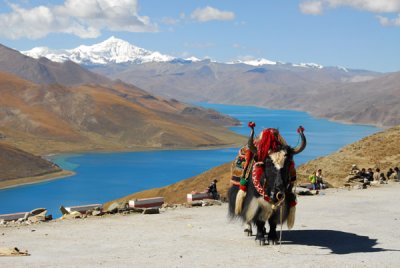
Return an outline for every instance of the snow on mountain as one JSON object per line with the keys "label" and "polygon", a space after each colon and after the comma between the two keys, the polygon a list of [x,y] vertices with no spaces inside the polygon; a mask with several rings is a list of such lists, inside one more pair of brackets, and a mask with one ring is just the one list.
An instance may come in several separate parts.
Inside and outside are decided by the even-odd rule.
{"label": "snow on mountain", "polygon": [[80,64],[97,64],[120,63],[135,63],[158,62],[166,62],[174,60],[175,57],[147,50],[133,45],[123,40],[111,36],[110,38],[100,43],[90,46],[82,45],[74,49],[54,50],[44,47],[34,48],[28,51],[22,51],[23,54],[35,58],[45,57],[53,61],[60,62],[70,60]]}
{"label": "snow on mountain", "polygon": [[[44,47],[37,47],[27,51],[22,51],[20,52],[26,55],[35,58],[45,57],[52,61],[59,62],[70,60],[79,64],[90,65],[102,65],[112,63],[133,63],[138,64],[152,62],[190,63],[207,60],[211,62],[218,62],[210,59],[200,59],[194,56],[187,58],[178,58],[155,51],[150,51],[133,45],[126,41],[116,38],[112,36],[108,39],[100,43],[89,46],[83,45],[73,49],[65,49],[55,50]],[[237,60],[226,63],[229,64],[245,64],[253,66],[274,65],[285,64],[287,63],[273,61],[263,58],[258,59],[248,60]],[[299,64],[288,64],[295,67],[321,69],[325,67],[315,63],[301,63]],[[345,72],[349,71],[342,67],[336,67]]]}
{"label": "snow on mountain", "polygon": [[271,65],[275,65],[278,63],[276,62],[261,58],[262,59],[248,60],[243,61],[241,60],[237,60],[230,62],[227,63],[229,64],[236,64],[241,63],[253,66]]}
{"label": "snow on mountain", "polygon": [[300,67],[309,68],[322,69],[325,67],[319,64],[313,63],[301,63],[299,64],[293,64],[294,67]]}

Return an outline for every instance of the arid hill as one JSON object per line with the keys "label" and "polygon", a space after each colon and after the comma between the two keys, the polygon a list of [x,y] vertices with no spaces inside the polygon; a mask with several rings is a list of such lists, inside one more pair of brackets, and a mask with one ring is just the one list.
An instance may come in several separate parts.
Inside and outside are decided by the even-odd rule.
{"label": "arid hill", "polygon": [[214,111],[191,106],[174,100],[167,100],[151,95],[144,91],[131,85],[121,83],[105,86],[92,84],[69,87],[58,85],[39,85],[6,73],[0,73],[0,132],[4,137],[3,142],[31,152],[42,154],[47,153],[75,151],[110,150],[128,150],[225,146],[231,145],[242,141],[243,137],[232,132],[222,126],[238,124],[236,120],[221,115]]}
{"label": "arid hill", "polygon": [[60,176],[65,175],[60,168],[56,165],[46,160],[39,156],[36,156],[11,146],[4,144],[0,143],[0,188],[5,187],[19,183],[25,183],[29,181],[25,179],[30,177],[32,182],[35,178],[44,179],[48,176]]}
{"label": "arid hill", "polygon": [[52,62],[46,58],[34,59],[20,53],[20,52],[4,46],[0,44],[0,72],[5,72],[12,73],[24,79],[40,84],[51,84],[74,85],[94,83],[99,84],[110,84],[111,80],[103,76],[93,73],[70,61],[63,63]]}
{"label": "arid hill", "polygon": [[[392,128],[364,138],[359,141],[341,148],[340,150],[330,155],[312,160],[297,168],[298,182],[307,182],[308,176],[318,168],[322,169],[327,182],[334,187],[339,187],[344,185],[352,164],[356,164],[360,168],[373,168],[377,167],[386,172],[389,167],[400,166],[400,134],[400,126]],[[192,191],[202,191],[207,188],[211,180],[218,179],[218,189],[222,196],[226,196],[230,183],[230,173],[231,163],[227,163],[214,168],[199,175],[166,187],[149,190],[127,196],[116,201],[124,201],[136,198],[141,198],[159,196],[163,196],[168,203],[181,203],[186,202],[186,194]]]}
{"label": "arid hill", "polygon": [[288,64],[266,65],[257,67],[243,64],[225,64],[203,61],[189,64],[159,63],[112,65],[91,67],[92,70],[113,78],[133,83],[155,94],[181,100],[200,101],[219,103],[259,106],[275,109],[285,109],[300,110],[309,112],[314,116],[353,123],[370,124],[380,126],[395,126],[400,124],[400,111],[397,107],[400,100],[400,72],[388,74],[381,74],[368,71],[330,67],[318,68],[294,66]]}

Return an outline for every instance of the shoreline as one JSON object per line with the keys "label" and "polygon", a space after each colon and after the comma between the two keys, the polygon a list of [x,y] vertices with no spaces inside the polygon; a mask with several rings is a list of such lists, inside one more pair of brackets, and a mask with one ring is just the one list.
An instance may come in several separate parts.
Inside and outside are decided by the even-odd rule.
{"label": "shoreline", "polygon": [[[216,145],[215,146],[211,145],[198,147],[176,148],[148,148],[144,147],[130,148],[126,150],[122,149],[112,150],[101,150],[75,151],[71,151],[52,153],[47,153],[42,156],[49,161],[53,162],[52,158],[62,155],[75,155],[95,153],[123,153],[140,152],[163,151],[172,150],[176,151],[181,150],[209,150],[218,149],[237,148],[234,146],[242,146],[237,144],[227,144],[222,146]],[[13,179],[1,182],[0,183],[0,190],[8,189],[22,186],[27,185],[39,183],[46,182],[63,178],[72,176],[77,173],[69,170],[61,170],[63,171],[43,175]]]}
{"label": "shoreline", "polygon": [[76,174],[75,172],[66,170],[61,171],[44,175],[35,176],[31,177],[27,177],[9,180],[1,182],[0,183],[0,190],[2,190],[14,188],[27,185],[51,181],[63,178],[72,176]]}

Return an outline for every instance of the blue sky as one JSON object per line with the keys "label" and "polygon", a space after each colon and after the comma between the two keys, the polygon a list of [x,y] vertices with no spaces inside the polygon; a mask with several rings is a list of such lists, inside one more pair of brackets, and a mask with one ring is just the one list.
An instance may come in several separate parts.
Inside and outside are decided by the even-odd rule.
{"label": "blue sky", "polygon": [[27,50],[37,46],[46,46],[52,48],[73,48],[82,44],[89,45],[97,43],[114,36],[146,49],[180,57],[195,56],[201,58],[208,57],[219,61],[264,58],[274,61],[297,63],[317,63],[326,66],[341,66],[349,68],[389,72],[400,71],[400,0],[251,0],[247,1],[235,0],[194,1],[186,0],[62,0],[50,1],[38,0],[34,1],[24,0],[18,1],[0,0],[0,44],[19,50]]}

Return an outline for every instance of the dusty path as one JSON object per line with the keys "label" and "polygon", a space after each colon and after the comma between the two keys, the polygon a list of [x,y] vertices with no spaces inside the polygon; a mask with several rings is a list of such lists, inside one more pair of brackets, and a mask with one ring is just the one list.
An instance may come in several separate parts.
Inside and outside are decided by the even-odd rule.
{"label": "dusty path", "polygon": [[0,267],[251,267],[319,267],[400,267],[400,183],[391,184],[365,190],[327,190],[323,195],[299,197],[298,213],[294,230],[283,232],[283,242],[281,246],[258,246],[251,238],[244,236],[243,227],[239,222],[228,222],[226,215],[227,205],[198,208],[169,210],[158,215],[141,215],[133,214],[126,216],[119,215],[101,218],[92,218],[81,220],[59,221],[44,224],[14,228],[0,227],[0,247],[12,247],[16,246],[22,250],[28,250],[31,256],[23,257],[0,257]]}

